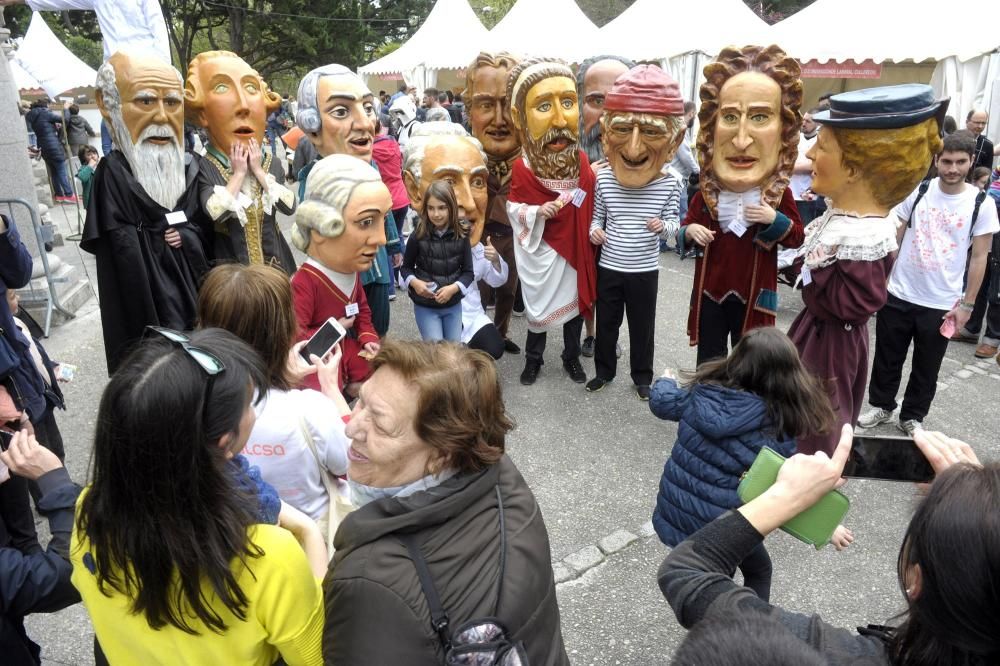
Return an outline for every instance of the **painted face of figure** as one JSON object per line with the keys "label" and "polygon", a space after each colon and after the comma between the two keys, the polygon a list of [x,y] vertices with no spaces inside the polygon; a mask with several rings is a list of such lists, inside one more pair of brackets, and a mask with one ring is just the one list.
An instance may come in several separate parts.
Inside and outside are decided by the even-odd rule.
{"label": "painted face of figure", "polygon": [[552,152],[559,152],[566,149],[569,142],[565,137],[544,141],[546,135],[555,130],[567,130],[571,135],[573,144],[577,140],[579,118],[578,99],[574,84],[568,77],[556,76],[541,80],[528,91],[525,100],[526,131],[531,141],[544,146]]}
{"label": "painted face of figure", "polygon": [[850,177],[850,173],[843,163],[843,153],[832,130],[825,127],[820,127],[816,142],[805,156],[813,162],[812,180],[811,189],[816,193],[830,198],[836,203],[850,187],[855,186]]}
{"label": "painted face of figure", "polygon": [[600,120],[604,112],[604,105],[605,97],[617,78],[629,69],[625,64],[613,59],[594,62],[587,70],[584,76],[581,106],[583,125],[583,133],[581,140],[585,150],[590,153],[586,146],[600,143]]}
{"label": "painted face of figure", "polygon": [[633,188],[643,187],[660,176],[660,169],[672,158],[681,137],[671,135],[664,117],[647,114],[614,112],[605,117],[603,138],[604,152],[617,181],[624,187]]}
{"label": "painted face of figure", "polygon": [[317,89],[317,101],[322,121],[321,133],[310,137],[320,155],[346,154],[359,158],[367,162],[371,161],[375,127],[375,116],[374,97],[358,78],[352,75],[321,76]]}
{"label": "painted face of figure", "polygon": [[472,246],[480,241],[485,221],[488,198],[487,180],[488,172],[479,150],[465,138],[457,136],[440,136],[433,139],[425,149],[421,169],[421,178],[418,184],[409,172],[404,173],[404,182],[413,207],[420,211],[428,187],[434,182],[443,180],[452,184],[459,208],[459,216],[470,221],[469,239]]}
{"label": "painted face of figure", "polygon": [[760,185],[776,170],[781,148],[780,138],[782,131],[780,86],[768,76],[757,72],[743,72],[729,79],[721,88],[714,137],[713,169],[722,188],[734,192],[744,192]]}
{"label": "painted face of figure", "polygon": [[203,108],[199,114],[200,125],[207,128],[211,144],[227,156],[233,144],[237,142],[248,143],[251,138],[257,139],[258,144],[263,143],[267,114],[267,103],[264,84],[259,75],[242,59],[229,57],[217,57],[203,60],[199,66],[199,78],[203,87]]}
{"label": "painted face of figure", "polygon": [[482,144],[487,155],[494,159],[504,158],[516,152],[520,146],[518,135],[513,130],[509,102],[506,97],[506,81],[509,69],[505,67],[483,66],[476,71],[469,110],[469,119],[472,133]]}
{"label": "painted face of figure", "polygon": [[[113,55],[110,60],[115,69],[117,86],[121,100],[121,113],[133,144],[139,144],[140,140],[161,146],[171,142],[183,145],[183,92],[181,84],[173,68],[154,57],[132,56],[120,52]],[[150,136],[141,140],[142,135],[149,127],[168,128],[171,136]],[[107,115],[102,105],[102,114]]]}
{"label": "painted face of figure", "polygon": [[364,272],[371,267],[379,247],[385,245],[384,218],[392,206],[391,194],[382,182],[365,182],[357,185],[343,210],[345,228],[343,233],[333,238],[324,237],[314,230],[310,231],[308,254],[330,269],[342,273]]}

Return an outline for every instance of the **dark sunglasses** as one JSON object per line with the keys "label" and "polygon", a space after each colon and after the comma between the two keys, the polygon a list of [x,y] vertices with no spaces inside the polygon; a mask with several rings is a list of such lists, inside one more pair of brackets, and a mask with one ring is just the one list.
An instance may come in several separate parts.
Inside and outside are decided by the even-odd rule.
{"label": "dark sunglasses", "polygon": [[216,355],[204,349],[190,344],[190,339],[186,334],[169,328],[147,325],[145,331],[150,331],[168,340],[176,347],[183,349],[187,356],[195,361],[208,377],[205,390],[201,412],[201,418],[202,424],[206,423],[206,418],[209,400],[216,377],[225,370],[225,365]]}

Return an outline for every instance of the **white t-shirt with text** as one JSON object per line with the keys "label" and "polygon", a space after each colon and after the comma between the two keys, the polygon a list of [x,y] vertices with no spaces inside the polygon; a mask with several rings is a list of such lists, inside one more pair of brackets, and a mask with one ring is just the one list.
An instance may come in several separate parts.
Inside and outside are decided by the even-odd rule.
{"label": "white t-shirt with text", "polygon": [[270,389],[263,401],[255,407],[257,419],[243,453],[251,464],[260,467],[262,478],[275,487],[281,499],[317,520],[325,514],[329,500],[321,475],[321,470],[305,438],[307,429],[315,444],[318,456],[326,471],[336,475],[344,475],[347,470],[347,449],[350,443],[344,432],[345,425],[333,402],[321,393],[313,390],[295,390],[285,391]]}
{"label": "white t-shirt with text", "polygon": [[[912,226],[906,230],[888,284],[888,291],[902,300],[933,309],[950,310],[963,295],[963,283],[968,251],[971,244],[969,227],[978,190],[968,183],[960,194],[948,195],[942,192],[939,186],[939,178],[931,181],[925,194],[920,200],[913,215]],[[980,207],[973,232],[975,237],[1000,231],[996,207],[988,196]],[[895,214],[905,225],[917,196],[917,189],[895,208]]]}

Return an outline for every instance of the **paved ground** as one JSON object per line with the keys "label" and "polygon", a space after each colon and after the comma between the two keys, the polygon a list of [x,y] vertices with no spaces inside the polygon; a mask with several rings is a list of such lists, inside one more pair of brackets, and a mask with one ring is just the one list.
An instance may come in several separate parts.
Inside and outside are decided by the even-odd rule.
{"label": "paved ground", "polygon": [[[524,356],[507,356],[499,361],[508,409],[518,424],[509,441],[509,452],[535,492],[546,518],[558,576],[570,579],[559,585],[562,628],[573,664],[641,665],[666,663],[684,634],[656,587],[655,572],[668,550],[647,530],[659,476],[676,434],[676,424],[657,420],[632,392],[627,371],[627,339],[620,378],[601,393],[590,395],[567,378],[559,363],[560,336],[554,335],[537,385],[526,388],[517,383]],[[767,541],[775,566],[772,601],[788,608],[821,614],[825,619],[845,627],[884,622],[900,610],[902,599],[894,578],[895,557],[916,498],[912,485],[853,481],[845,489],[853,504],[847,522],[858,539],[848,552],[817,551],[779,532]],[[1000,414],[995,406],[1000,387],[1000,368],[993,362],[975,363],[972,345],[953,343],[942,368],[940,391],[926,425],[969,441],[984,459],[1000,460]],[[74,321],[54,329],[46,345],[53,358],[79,365],[78,379],[66,388],[69,410],[58,417],[66,442],[68,465],[75,480],[85,481],[98,400],[106,378],[99,314],[93,299]],[[658,307],[656,367],[692,368],[695,356],[683,335],[693,264],[671,254],[662,256]],[[42,645],[46,664],[91,664],[92,632],[85,612],[78,606],[53,615],[30,617],[28,631]],[[409,300],[402,294],[393,304],[391,334],[404,338],[418,337]],[[783,287],[779,326],[786,330],[802,303],[798,296]],[[83,260],[71,243],[59,255],[78,264]],[[524,342],[524,319],[514,319],[514,339]],[[579,578],[567,561],[586,570]],[[594,365],[585,359],[584,366],[590,376]]]}

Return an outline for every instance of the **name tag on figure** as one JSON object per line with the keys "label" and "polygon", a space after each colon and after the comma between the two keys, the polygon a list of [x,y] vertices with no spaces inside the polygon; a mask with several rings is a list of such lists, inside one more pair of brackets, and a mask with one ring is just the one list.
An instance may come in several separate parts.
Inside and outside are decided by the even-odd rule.
{"label": "name tag on figure", "polygon": [[173,212],[167,213],[166,218],[167,223],[171,226],[187,222],[187,218],[184,211],[177,211]]}
{"label": "name tag on figure", "polygon": [[580,207],[583,203],[586,197],[587,193],[583,190],[577,187],[572,193],[571,203],[576,207]]}
{"label": "name tag on figure", "polygon": [[808,285],[812,282],[811,271],[809,267],[803,265],[801,269],[800,274],[801,283],[803,287]]}
{"label": "name tag on figure", "polygon": [[732,233],[738,237],[742,237],[746,233],[748,229],[741,221],[737,220],[732,220],[729,224],[726,231]]}
{"label": "name tag on figure", "polygon": [[352,317],[358,315],[359,311],[359,307],[357,303],[348,303],[345,308],[345,315],[348,317]]}

